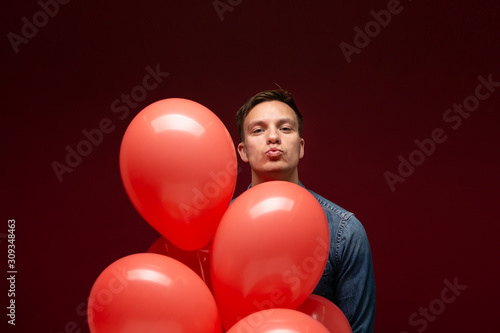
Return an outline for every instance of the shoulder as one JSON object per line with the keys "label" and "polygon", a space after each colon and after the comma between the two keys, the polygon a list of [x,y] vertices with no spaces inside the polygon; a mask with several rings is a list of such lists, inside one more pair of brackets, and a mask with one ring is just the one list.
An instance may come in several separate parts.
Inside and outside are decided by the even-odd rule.
{"label": "shoulder", "polygon": [[354,215],[354,214],[350,212],[336,204],[327,199],[322,196],[311,190],[307,189],[309,193],[311,193],[317,200],[325,211],[328,211],[334,214],[340,218],[345,219],[350,217]]}
{"label": "shoulder", "polygon": [[331,232],[334,232],[337,238],[347,238],[351,239],[353,238],[363,240],[367,238],[365,230],[362,224],[355,215],[355,214],[334,203],[313,191],[307,189],[317,200],[322,207],[327,217],[328,223],[330,224]]}
{"label": "shoulder", "polygon": [[309,192],[315,197],[322,207],[326,215],[329,222],[330,223],[338,224],[338,228],[337,233],[343,234],[347,232],[348,233],[356,233],[360,232],[364,233],[364,229],[361,223],[353,213],[334,203],[320,195],[308,189]]}
{"label": "shoulder", "polygon": [[358,267],[354,270],[367,270],[362,267],[371,267],[371,253],[369,241],[365,230],[362,224],[353,213],[335,204],[314,192],[308,190],[318,201],[323,208],[329,225],[331,244],[330,242],[331,252],[330,252],[333,268],[339,272]]}

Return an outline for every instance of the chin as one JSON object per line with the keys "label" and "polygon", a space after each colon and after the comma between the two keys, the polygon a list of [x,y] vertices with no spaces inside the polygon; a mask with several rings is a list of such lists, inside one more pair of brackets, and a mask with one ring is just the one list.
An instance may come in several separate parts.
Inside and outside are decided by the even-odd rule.
{"label": "chin", "polygon": [[267,175],[269,178],[273,178],[277,179],[286,178],[286,175],[289,174],[290,170],[287,168],[280,167],[277,167],[273,168],[269,168],[264,171],[263,174]]}

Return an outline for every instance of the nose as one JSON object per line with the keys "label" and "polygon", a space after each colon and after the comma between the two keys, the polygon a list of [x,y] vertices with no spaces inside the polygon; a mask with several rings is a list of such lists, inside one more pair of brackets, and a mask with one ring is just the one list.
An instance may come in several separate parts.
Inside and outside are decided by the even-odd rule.
{"label": "nose", "polygon": [[279,144],[280,142],[279,132],[278,129],[270,129],[268,133],[269,133],[268,138],[268,144]]}

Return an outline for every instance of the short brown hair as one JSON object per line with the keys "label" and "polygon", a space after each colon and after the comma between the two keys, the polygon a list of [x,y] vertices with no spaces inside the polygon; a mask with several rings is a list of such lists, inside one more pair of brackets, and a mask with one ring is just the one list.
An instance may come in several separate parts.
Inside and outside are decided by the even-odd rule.
{"label": "short brown hair", "polygon": [[236,119],[241,143],[244,142],[244,133],[243,124],[245,119],[251,110],[257,105],[263,102],[270,101],[278,101],[282,102],[286,104],[291,108],[292,108],[296,115],[298,120],[298,128],[299,136],[302,137],[302,116],[297,107],[294,101],[292,96],[289,92],[282,89],[277,90],[268,90],[260,92],[248,99],[246,103],[238,110],[236,114]]}

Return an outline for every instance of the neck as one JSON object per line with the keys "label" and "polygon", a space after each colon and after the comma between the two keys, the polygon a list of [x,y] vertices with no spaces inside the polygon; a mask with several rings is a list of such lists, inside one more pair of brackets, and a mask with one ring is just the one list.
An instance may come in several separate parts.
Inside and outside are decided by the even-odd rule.
{"label": "neck", "polygon": [[272,181],[286,181],[291,182],[297,184],[299,183],[298,175],[298,171],[296,168],[295,170],[288,174],[283,174],[282,172],[274,174],[259,175],[252,170],[252,183],[251,185],[252,187],[265,182]]}

